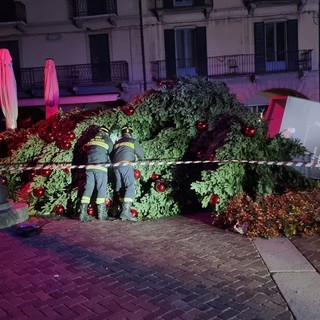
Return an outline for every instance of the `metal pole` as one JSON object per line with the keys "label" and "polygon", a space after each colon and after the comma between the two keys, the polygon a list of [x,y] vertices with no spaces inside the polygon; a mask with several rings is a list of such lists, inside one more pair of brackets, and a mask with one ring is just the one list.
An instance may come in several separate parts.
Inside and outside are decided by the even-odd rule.
{"label": "metal pole", "polygon": [[142,0],[139,0],[139,6],[140,24],[140,30],[141,42],[142,60],[143,75],[143,79],[144,91],[148,90],[147,89],[146,73],[145,58],[144,40],[143,23],[142,6]]}

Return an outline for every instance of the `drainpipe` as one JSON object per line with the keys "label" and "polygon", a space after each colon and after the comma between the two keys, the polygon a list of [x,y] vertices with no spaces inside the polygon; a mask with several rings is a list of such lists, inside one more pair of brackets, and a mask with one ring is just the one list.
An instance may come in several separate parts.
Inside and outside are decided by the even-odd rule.
{"label": "drainpipe", "polygon": [[147,89],[146,73],[145,58],[144,39],[143,25],[142,6],[142,0],[139,0],[139,7],[140,25],[140,31],[141,43],[142,59],[143,77],[143,83],[144,91],[148,90]]}

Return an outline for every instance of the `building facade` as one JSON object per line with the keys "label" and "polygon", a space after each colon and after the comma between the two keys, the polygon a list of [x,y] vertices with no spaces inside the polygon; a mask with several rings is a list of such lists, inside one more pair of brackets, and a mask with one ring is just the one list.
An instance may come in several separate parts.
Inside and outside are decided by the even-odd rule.
{"label": "building facade", "polygon": [[19,108],[38,106],[43,106],[43,88],[45,59],[51,58],[55,61],[60,91],[60,106],[69,109],[95,104],[108,105],[125,103],[147,89],[156,87],[160,82],[188,75],[206,76],[213,81],[223,81],[242,103],[253,107],[266,106],[270,97],[290,95],[320,102],[319,67],[319,0],[313,0],[88,0],[2,0],[4,10],[0,10],[0,48],[8,48],[12,57],[18,88]]}

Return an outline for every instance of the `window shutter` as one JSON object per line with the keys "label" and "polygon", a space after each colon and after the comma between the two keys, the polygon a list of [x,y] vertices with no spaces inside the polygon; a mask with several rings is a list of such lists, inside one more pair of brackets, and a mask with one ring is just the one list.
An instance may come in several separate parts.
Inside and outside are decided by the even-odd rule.
{"label": "window shutter", "polygon": [[89,37],[91,64],[93,80],[96,81],[111,81],[111,73],[110,58],[109,51],[108,34],[97,34],[95,35],[90,35]]}
{"label": "window shutter", "polygon": [[207,76],[207,44],[206,31],[206,27],[198,27],[200,28],[196,28],[195,33],[196,31],[196,56],[197,64],[196,62],[197,70],[197,75],[202,76]]}
{"label": "window shutter", "polygon": [[173,0],[163,0],[163,8],[173,8]]}
{"label": "window shutter", "polygon": [[265,71],[265,27],[263,22],[259,22],[254,24],[254,34],[255,54],[255,72],[257,73],[261,73]]}
{"label": "window shutter", "polygon": [[172,29],[166,29],[165,31],[164,29],[165,49],[166,63],[166,67],[167,79],[172,79],[176,77],[176,73],[175,54],[175,43],[174,30]]}
{"label": "window shutter", "polygon": [[298,51],[298,23],[296,19],[294,20],[288,20],[287,23],[287,40],[288,60],[288,70],[297,70],[299,69],[299,65],[298,60],[299,60]]}
{"label": "window shutter", "polygon": [[194,0],[194,5],[197,6],[201,6],[205,4],[204,1],[205,0]]}

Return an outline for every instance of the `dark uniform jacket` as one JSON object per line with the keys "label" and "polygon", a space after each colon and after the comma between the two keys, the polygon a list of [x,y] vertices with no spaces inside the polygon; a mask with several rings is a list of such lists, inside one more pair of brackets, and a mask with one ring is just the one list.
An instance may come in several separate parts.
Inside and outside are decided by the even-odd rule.
{"label": "dark uniform jacket", "polygon": [[99,131],[97,135],[88,142],[86,146],[87,148],[87,152],[88,164],[87,169],[94,169],[107,171],[107,168],[102,166],[94,166],[90,167],[90,164],[105,164],[109,162],[109,155],[113,148],[113,143],[108,134],[107,134],[103,132]]}
{"label": "dark uniform jacket", "polygon": [[135,160],[135,155],[139,158],[143,158],[144,156],[144,152],[137,140],[131,137],[121,137],[114,145],[114,147],[113,151],[111,155],[112,161],[113,163],[122,162],[134,162]]}

